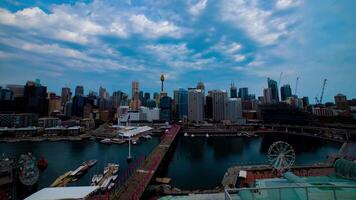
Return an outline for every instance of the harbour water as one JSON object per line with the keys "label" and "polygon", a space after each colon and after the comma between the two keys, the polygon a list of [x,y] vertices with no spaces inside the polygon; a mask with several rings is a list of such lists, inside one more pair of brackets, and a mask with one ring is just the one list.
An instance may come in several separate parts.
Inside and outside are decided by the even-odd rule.
{"label": "harbour water", "polygon": [[[171,185],[183,189],[191,190],[198,189],[212,189],[220,185],[224,174],[228,168],[237,165],[262,164],[266,163],[267,159],[267,151],[270,143],[281,138],[253,137],[249,138],[245,137],[230,137],[226,138],[220,137],[212,137],[208,138],[202,137],[180,137],[175,151],[166,170],[162,175],[168,177],[172,178]],[[315,163],[325,161],[328,155],[337,152],[341,146],[340,144],[322,141],[322,142],[309,138],[301,138],[296,140],[295,138],[290,138],[286,140],[295,147],[296,155],[296,165],[306,165]]]}
{"label": "harbour water", "polygon": [[[182,189],[212,189],[219,185],[227,168],[235,165],[248,164],[260,164],[266,162],[266,148],[271,141],[263,137],[253,137],[249,138],[243,137],[230,137],[226,138],[220,137],[196,137],[194,138],[181,136],[176,139],[178,139],[176,148],[170,156],[169,163],[164,171],[160,175],[167,177],[172,178],[172,185]],[[128,167],[126,160],[128,153],[128,148],[127,144],[120,145],[116,144],[110,145],[103,144],[97,141],[73,141],[39,142],[0,143],[0,152],[8,156],[18,156],[23,153],[32,152],[37,158],[44,157],[48,160],[48,168],[43,172],[41,172],[38,184],[37,189],[48,187],[57,177],[70,170],[74,170],[84,161],[92,159],[97,159],[98,163],[94,166],[79,180],[70,184],[80,186],[89,185],[91,177],[97,173],[102,173],[103,168],[109,163],[119,163],[120,167],[119,174],[124,172]],[[341,145],[328,142],[317,142],[310,139],[306,141],[294,141],[293,147],[296,147],[296,164],[300,165],[309,164],[321,161],[325,161],[327,155],[337,152]],[[135,159],[142,155],[148,155],[159,142],[159,137],[154,137],[150,140],[143,140],[137,145],[132,145],[132,153]]]}

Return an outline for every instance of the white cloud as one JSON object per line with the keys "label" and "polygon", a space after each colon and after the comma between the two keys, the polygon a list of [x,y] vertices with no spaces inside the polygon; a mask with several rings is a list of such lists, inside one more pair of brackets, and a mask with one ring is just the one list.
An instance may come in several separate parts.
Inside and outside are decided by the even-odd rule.
{"label": "white cloud", "polygon": [[287,9],[295,7],[299,5],[300,5],[301,1],[299,0],[277,0],[276,3],[276,5],[275,5],[277,9]]}
{"label": "white cloud", "polygon": [[243,47],[242,44],[236,42],[226,41],[224,38],[221,40],[216,44],[210,48],[210,50],[219,52],[220,53],[225,56],[229,57],[235,61],[237,62],[241,62],[245,60],[246,59],[246,55],[241,54],[240,51],[242,48]]}
{"label": "white cloud", "polygon": [[237,0],[226,0],[222,2],[221,11],[221,17],[223,21],[229,22],[233,25],[241,29],[247,33],[252,39],[263,45],[268,45],[273,44],[277,41],[282,37],[288,35],[288,25],[295,22],[288,18],[276,17],[273,10],[266,10],[259,8],[257,1]]}
{"label": "white cloud", "polygon": [[194,16],[196,16],[200,15],[201,12],[206,8],[208,0],[199,0],[198,2],[192,5],[190,5],[189,10],[190,14]]}

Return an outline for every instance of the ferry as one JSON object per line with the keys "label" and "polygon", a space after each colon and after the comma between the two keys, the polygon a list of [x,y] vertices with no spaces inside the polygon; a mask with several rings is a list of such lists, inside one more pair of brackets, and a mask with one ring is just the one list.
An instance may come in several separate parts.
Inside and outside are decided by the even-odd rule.
{"label": "ferry", "polygon": [[36,159],[32,154],[33,153],[29,153],[27,154],[22,154],[19,159],[18,163],[19,167],[19,179],[22,184],[26,186],[32,186],[36,184],[39,178],[39,171]]}
{"label": "ferry", "polygon": [[86,166],[90,167],[94,166],[97,162],[98,161],[94,159],[92,160],[86,161],[81,164],[84,165],[88,165]]}
{"label": "ferry", "polygon": [[95,175],[92,177],[91,182],[91,186],[99,186],[103,192],[104,191],[109,190],[113,188],[115,184],[115,182],[118,176],[117,174],[119,169],[119,164],[111,163],[109,163],[104,169],[103,174]]}
{"label": "ferry", "polygon": [[100,141],[100,142],[104,144],[111,144],[112,143],[111,139],[107,138]]}

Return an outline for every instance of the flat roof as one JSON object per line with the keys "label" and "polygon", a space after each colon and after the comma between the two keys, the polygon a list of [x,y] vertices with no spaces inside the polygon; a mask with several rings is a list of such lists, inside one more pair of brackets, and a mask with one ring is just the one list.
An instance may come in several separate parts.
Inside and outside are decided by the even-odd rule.
{"label": "flat roof", "polygon": [[90,194],[95,191],[100,187],[96,186],[78,186],[76,187],[51,187],[45,188],[37,192],[26,198],[24,199],[27,200],[52,200],[71,199],[83,199],[90,195]]}

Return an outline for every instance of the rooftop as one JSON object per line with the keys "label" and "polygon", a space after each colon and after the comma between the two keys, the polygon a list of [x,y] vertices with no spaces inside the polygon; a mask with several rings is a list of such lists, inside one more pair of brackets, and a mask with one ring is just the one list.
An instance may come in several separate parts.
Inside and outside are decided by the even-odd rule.
{"label": "rooftop", "polygon": [[37,192],[26,198],[24,199],[27,200],[51,200],[76,199],[83,199],[87,197],[92,193],[96,191],[99,187],[95,186],[80,186],[78,187],[55,187],[45,188]]}

